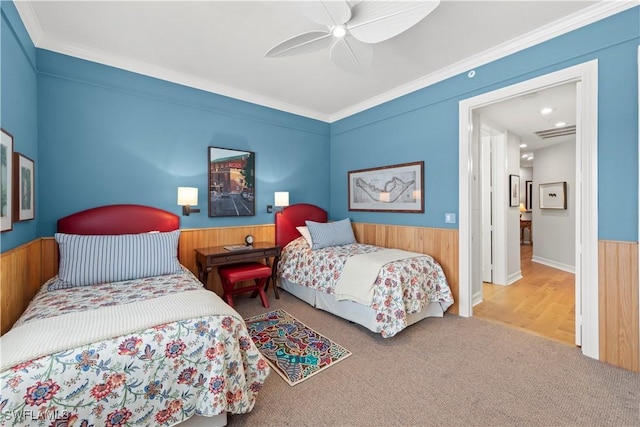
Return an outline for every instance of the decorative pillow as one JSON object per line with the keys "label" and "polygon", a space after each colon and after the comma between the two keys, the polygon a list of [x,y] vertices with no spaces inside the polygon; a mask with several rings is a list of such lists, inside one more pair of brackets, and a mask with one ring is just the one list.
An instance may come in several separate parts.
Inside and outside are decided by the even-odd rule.
{"label": "decorative pillow", "polygon": [[311,236],[313,250],[333,246],[337,246],[356,243],[356,241],[349,218],[343,220],[325,223],[321,223],[312,221],[305,221]]}
{"label": "decorative pillow", "polygon": [[182,268],[177,258],[177,249],[180,230],[169,232],[116,235],[80,235],[56,233],[55,238],[59,246],[60,260],[58,278],[56,282],[48,286],[48,290],[52,290],[91,285],[102,283],[129,280],[147,277],[182,273]]}
{"label": "decorative pillow", "polygon": [[297,229],[300,233],[305,239],[311,248],[313,244],[312,240],[308,227],[304,226],[300,226],[295,228],[297,228]]}

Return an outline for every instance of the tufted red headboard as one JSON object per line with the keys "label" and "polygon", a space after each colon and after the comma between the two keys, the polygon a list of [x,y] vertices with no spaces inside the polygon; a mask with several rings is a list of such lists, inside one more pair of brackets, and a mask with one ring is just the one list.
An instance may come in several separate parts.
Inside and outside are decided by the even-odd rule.
{"label": "tufted red headboard", "polygon": [[128,204],[117,204],[98,207],[78,212],[62,218],[58,220],[57,225],[58,232],[71,234],[92,235],[103,235],[134,234],[155,231],[167,232],[179,229],[179,216],[167,211],[148,206]]}
{"label": "tufted red headboard", "polygon": [[275,216],[275,226],[276,244],[283,249],[286,244],[301,236],[296,227],[305,225],[305,221],[309,220],[317,222],[327,222],[327,212],[323,209],[317,206],[309,204],[296,204],[284,208],[281,212],[277,212]]}

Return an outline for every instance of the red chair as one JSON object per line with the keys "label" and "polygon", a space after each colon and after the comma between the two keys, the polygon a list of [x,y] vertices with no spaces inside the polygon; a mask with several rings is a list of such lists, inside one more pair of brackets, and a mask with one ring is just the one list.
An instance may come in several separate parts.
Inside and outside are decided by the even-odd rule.
{"label": "red chair", "polygon": [[[234,307],[233,296],[242,293],[253,291],[252,297],[255,297],[256,293],[260,295],[262,303],[265,308],[269,308],[269,303],[264,289],[264,285],[271,276],[272,272],[269,266],[256,262],[248,262],[246,263],[230,264],[219,267],[218,270],[224,292],[223,297],[231,307]],[[235,285],[240,281],[254,280],[256,284],[236,288]]]}

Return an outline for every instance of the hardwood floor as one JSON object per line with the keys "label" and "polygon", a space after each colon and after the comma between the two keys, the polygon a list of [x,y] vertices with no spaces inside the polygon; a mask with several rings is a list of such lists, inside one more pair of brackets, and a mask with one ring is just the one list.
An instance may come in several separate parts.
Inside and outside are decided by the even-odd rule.
{"label": "hardwood floor", "polygon": [[509,286],[503,286],[484,283],[483,288],[483,302],[473,307],[473,315],[485,319],[507,324],[553,340],[558,341],[571,345],[575,345],[575,296],[574,291],[575,275],[531,261],[533,249],[531,244],[521,245],[521,268],[523,278]]}

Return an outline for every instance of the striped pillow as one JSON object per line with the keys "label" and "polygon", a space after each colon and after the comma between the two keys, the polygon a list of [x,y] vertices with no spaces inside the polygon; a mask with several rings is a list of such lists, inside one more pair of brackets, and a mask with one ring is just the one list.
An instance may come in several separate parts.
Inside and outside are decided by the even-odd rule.
{"label": "striped pillow", "polygon": [[183,271],[177,257],[177,249],[180,230],[176,230],[171,232],[116,235],[80,235],[56,233],[55,238],[59,246],[60,259],[58,280],[48,286],[48,290],[61,289],[163,275],[183,273]]}
{"label": "striped pillow", "polygon": [[322,223],[311,221],[305,221],[311,236],[312,244],[312,250],[333,246],[337,246],[355,243],[357,244],[349,218],[334,222]]}

